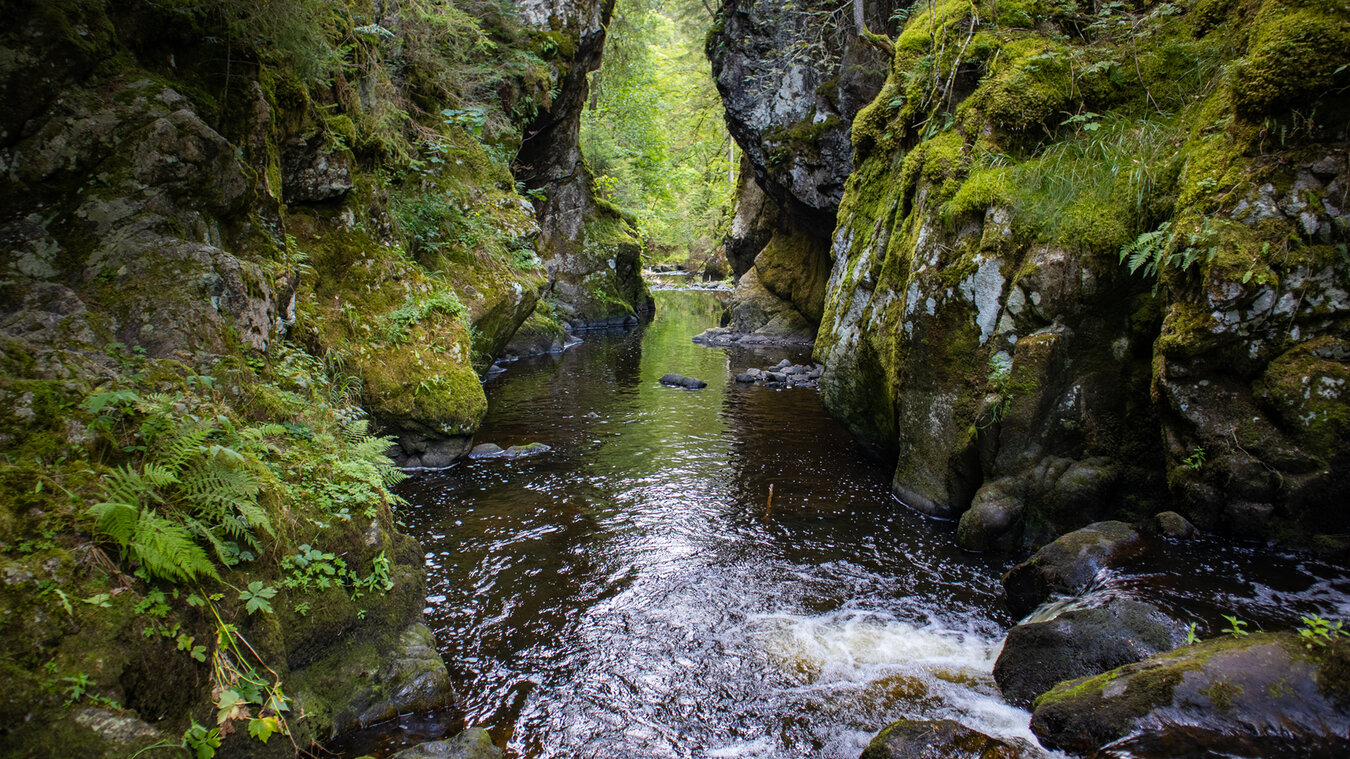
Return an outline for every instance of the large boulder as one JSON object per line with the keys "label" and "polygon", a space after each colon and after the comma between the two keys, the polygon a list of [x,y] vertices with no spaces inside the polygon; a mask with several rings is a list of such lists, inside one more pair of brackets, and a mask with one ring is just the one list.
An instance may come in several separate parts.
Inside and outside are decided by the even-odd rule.
{"label": "large boulder", "polygon": [[1118,521],[1108,521],[1093,524],[1062,536],[1033,554],[1028,560],[1013,567],[1002,578],[1009,610],[1017,617],[1024,617],[1054,594],[1075,595],[1087,590],[1102,569],[1117,563],[1143,550],[1144,546],[1139,532],[1129,525]]}
{"label": "large boulder", "polygon": [[994,667],[993,674],[1006,700],[1018,706],[1029,706],[1035,698],[1062,681],[1093,675],[1141,660],[1179,645],[1185,637],[1180,626],[1152,605],[1128,599],[1113,599],[1103,607],[1067,611],[1048,621],[1016,625],[1009,633]]}
{"label": "large boulder", "polygon": [[1290,633],[1221,638],[1186,647],[1092,677],[1061,683],[1036,701],[1031,727],[1046,747],[1084,755],[1130,735],[1125,745],[1115,744],[1112,748],[1128,750],[1130,743],[1162,749],[1157,755],[1344,756],[1350,751],[1350,641],[1341,639],[1323,647],[1306,648],[1299,637]]}
{"label": "large boulder", "polygon": [[1015,759],[1024,755],[1022,749],[973,730],[953,720],[915,720],[903,719],[890,724],[875,736],[861,755],[860,759]]}

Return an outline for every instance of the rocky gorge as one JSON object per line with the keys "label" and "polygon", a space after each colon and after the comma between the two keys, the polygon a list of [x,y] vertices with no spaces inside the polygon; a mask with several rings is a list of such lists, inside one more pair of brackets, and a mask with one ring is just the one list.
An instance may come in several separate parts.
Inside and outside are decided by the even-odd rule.
{"label": "rocky gorge", "polygon": [[[0,210],[0,489],[0,640],[0,756],[291,756],[409,712],[445,712],[461,700],[424,614],[428,557],[406,533],[407,506],[392,489],[408,472],[469,466],[543,466],[551,445],[474,440],[489,408],[482,381],[515,358],[560,352],[589,330],[635,327],[653,311],[638,221],[605,197],[579,146],[579,125],[615,10],[614,0],[155,2],[18,2],[0,41]],[[1140,560],[1188,552],[1186,538],[1269,544],[1344,566],[1350,519],[1337,497],[1346,488],[1350,319],[1350,10],[1326,0],[1067,4],[941,0],[926,3],[724,0],[710,21],[705,48],[742,163],[724,253],[735,279],[724,324],[698,339],[725,350],[809,349],[813,356],[738,364],[736,392],[819,390],[825,408],[883,462],[897,506],[957,524],[947,539],[1007,569],[1000,586],[1014,622],[989,673],[1007,703],[1027,710],[1041,746],[1073,753],[1335,755],[1346,748],[1347,643],[1328,619],[1250,636],[1239,625],[1201,642],[1173,604],[1119,588]],[[940,743],[949,756],[1037,755],[1039,748],[908,713],[877,736],[863,756],[906,756]],[[496,756],[495,735],[473,729],[411,756]],[[671,373],[666,396],[692,404],[724,383]]]}

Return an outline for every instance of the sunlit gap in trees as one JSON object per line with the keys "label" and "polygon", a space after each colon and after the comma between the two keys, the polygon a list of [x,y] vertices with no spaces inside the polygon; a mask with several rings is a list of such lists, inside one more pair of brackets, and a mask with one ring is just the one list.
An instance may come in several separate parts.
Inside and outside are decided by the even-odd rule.
{"label": "sunlit gap in trees", "polygon": [[581,125],[581,148],[595,175],[598,195],[635,217],[647,244],[648,262],[692,263],[697,266],[714,252],[729,221],[739,155],[725,127],[722,106],[703,51],[703,38],[714,20],[701,0],[619,0],[610,24],[601,68],[591,75],[591,94]]}

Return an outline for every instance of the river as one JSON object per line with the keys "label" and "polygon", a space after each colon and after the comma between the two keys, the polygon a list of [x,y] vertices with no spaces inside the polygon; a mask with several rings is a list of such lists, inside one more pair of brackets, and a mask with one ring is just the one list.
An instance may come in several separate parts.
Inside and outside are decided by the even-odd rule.
{"label": "river", "polygon": [[[429,575],[426,613],[463,701],[463,713],[405,720],[390,730],[404,743],[462,725],[486,727],[511,756],[531,757],[856,757],[874,732],[896,717],[953,718],[990,735],[1034,743],[1027,712],[1004,704],[991,677],[993,660],[1012,620],[1002,605],[999,579],[1010,559],[964,552],[954,546],[954,524],[926,519],[899,505],[888,489],[889,464],[873,456],[826,415],[815,390],[736,385],[735,372],[810,357],[798,349],[711,349],[692,344],[690,337],[717,323],[722,307],[717,293],[664,291],[654,319],[634,331],[585,335],[586,342],[559,355],[519,361],[486,385],[490,410],[475,442],[549,444],[551,452],[529,458],[470,460],[442,472],[419,473],[400,488],[404,528],[423,542]],[[1344,573],[1296,555],[1272,554],[1280,581],[1246,581],[1241,572],[1255,551],[1214,545],[1204,555],[1223,577],[1213,586],[1171,582],[1175,568],[1144,565],[1100,592],[1150,592],[1175,610],[1198,603],[1204,632],[1223,610],[1242,609],[1271,625],[1304,611],[1350,612]],[[656,381],[670,371],[709,381],[702,390],[668,388]]]}

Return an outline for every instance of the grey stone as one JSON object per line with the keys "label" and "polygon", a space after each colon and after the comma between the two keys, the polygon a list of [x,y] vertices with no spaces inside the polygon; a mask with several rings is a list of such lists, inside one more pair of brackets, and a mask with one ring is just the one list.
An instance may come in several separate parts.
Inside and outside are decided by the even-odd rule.
{"label": "grey stone", "polygon": [[676,387],[683,387],[689,389],[700,389],[706,387],[707,383],[702,380],[672,373],[668,373],[660,378],[659,382],[664,385]]}
{"label": "grey stone", "polygon": [[322,143],[322,139],[317,137],[311,141],[297,137],[287,142],[283,149],[281,160],[283,197],[287,203],[311,203],[335,199],[344,195],[354,187],[351,171],[351,156],[345,152],[330,152]]}
{"label": "grey stone", "polygon": [[754,383],[758,376],[747,373],[736,374],[734,379],[737,383],[746,384]]}
{"label": "grey stone", "polygon": [[1112,599],[1103,607],[1067,611],[1051,620],[1017,625],[1009,632],[992,672],[1006,700],[1017,706],[1029,706],[1035,698],[1061,681],[1098,674],[1174,648],[1186,639],[1181,626],[1152,605],[1129,599]]}
{"label": "grey stone", "polygon": [[550,446],[537,442],[521,445],[514,445],[507,448],[502,455],[508,458],[519,458],[542,454],[552,450]]}
{"label": "grey stone", "polygon": [[1311,756],[1338,757],[1350,754],[1350,711],[1344,707],[1345,680],[1350,660],[1350,640],[1343,639],[1309,651],[1294,633],[1258,634],[1239,639],[1225,637],[1187,646],[1109,671],[1105,675],[1063,682],[1038,699],[1030,726],[1045,747],[1087,756],[1110,743],[1113,754],[1132,756]]}
{"label": "grey stone", "polygon": [[483,443],[473,447],[469,453],[467,458],[474,459],[490,458],[502,456],[505,451],[498,445],[491,443]]}
{"label": "grey stone", "polygon": [[491,736],[483,728],[472,728],[462,732],[452,739],[425,743],[399,751],[391,755],[388,759],[499,759],[503,753],[492,743]]}

